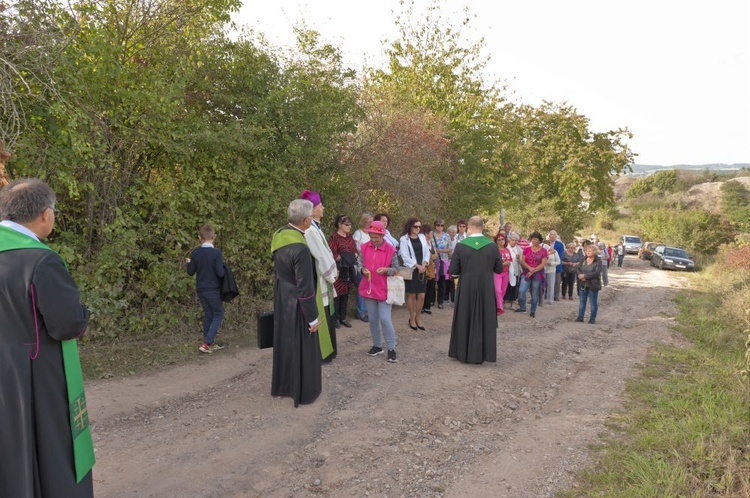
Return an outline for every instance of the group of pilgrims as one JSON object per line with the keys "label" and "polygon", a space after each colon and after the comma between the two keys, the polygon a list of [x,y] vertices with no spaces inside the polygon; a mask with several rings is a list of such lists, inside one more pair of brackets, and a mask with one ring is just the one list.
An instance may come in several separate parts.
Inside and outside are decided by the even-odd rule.
{"label": "group of pilgrims", "polygon": [[580,299],[577,321],[584,321],[586,306],[590,303],[589,323],[596,323],[598,291],[602,288],[602,275],[606,270],[597,245],[588,240],[563,245],[554,229],[545,238],[536,230],[525,239],[514,231],[512,223],[505,223],[492,239],[486,235],[483,219],[476,215],[446,227],[445,220],[438,218],[431,227],[415,217],[409,218],[397,237],[391,231],[391,217],[385,213],[362,213],[356,230],[351,217],[343,214],[334,217],[334,232],[327,236],[323,224],[325,209],[319,192],[306,190],[288,206],[288,224],[274,233],[271,245],[275,274],[274,303],[272,396],[292,398],[295,406],[314,402],[321,392],[322,364],[333,361],[337,354],[336,329],[353,327],[348,317],[350,294],[354,294],[356,319],[368,323],[373,345],[366,353],[371,357],[384,356],[389,363],[397,363],[396,332],[391,317],[393,288],[389,288],[389,277],[402,276],[404,298],[409,314],[408,327],[414,331],[427,330],[421,319],[423,314],[431,314],[433,306],[454,308],[447,356],[463,363],[497,362],[497,332],[499,317],[508,309],[534,318],[543,301],[573,300],[573,288]]}
{"label": "group of pilgrims", "polygon": [[[395,329],[391,320],[389,277],[404,277],[403,291],[409,312],[408,326],[414,330],[427,330],[420,317],[433,307],[454,306],[448,356],[463,363],[496,362],[497,318],[505,312],[504,303],[519,302],[518,313],[526,311],[526,292],[531,291],[530,317],[534,317],[544,287],[550,301],[572,295],[574,281],[581,299],[578,321],[583,321],[587,298],[591,303],[590,323],[596,322],[597,294],[602,285],[603,260],[595,244],[587,244],[583,252],[572,246],[563,247],[551,231],[546,245],[538,231],[522,240],[508,223],[491,239],[484,235],[483,219],[477,215],[448,228],[440,218],[431,227],[411,217],[397,239],[389,229],[391,220],[387,214],[361,216],[359,229],[352,234],[352,219],[343,215],[335,217],[335,232],[326,237],[321,223],[325,212],[320,193],[307,190],[288,205],[288,224],[274,233],[271,244],[275,278],[274,297],[272,396],[291,397],[295,405],[313,403],[321,393],[322,364],[337,357],[336,328],[352,326],[347,317],[349,293],[356,288],[356,316],[369,324],[373,345],[367,354],[372,357],[384,355],[391,364],[397,362]],[[0,307],[4,319],[0,341],[0,413],[4,422],[0,427],[0,447],[9,449],[0,454],[0,496],[83,498],[93,497],[92,469],[95,458],[76,340],[86,333],[90,315],[61,256],[42,242],[55,228],[56,195],[49,185],[39,179],[27,178],[13,181],[0,190]],[[204,324],[215,334],[221,319],[207,317]],[[213,231],[201,234],[202,245],[212,249]],[[202,253],[196,250],[187,265],[198,264]]]}

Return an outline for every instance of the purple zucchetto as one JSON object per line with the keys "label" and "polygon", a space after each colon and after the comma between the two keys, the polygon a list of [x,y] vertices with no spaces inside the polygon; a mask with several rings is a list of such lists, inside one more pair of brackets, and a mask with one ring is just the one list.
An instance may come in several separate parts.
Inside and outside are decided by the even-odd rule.
{"label": "purple zucchetto", "polygon": [[304,190],[300,196],[300,199],[308,200],[313,203],[313,207],[322,204],[321,195],[317,192],[308,190]]}

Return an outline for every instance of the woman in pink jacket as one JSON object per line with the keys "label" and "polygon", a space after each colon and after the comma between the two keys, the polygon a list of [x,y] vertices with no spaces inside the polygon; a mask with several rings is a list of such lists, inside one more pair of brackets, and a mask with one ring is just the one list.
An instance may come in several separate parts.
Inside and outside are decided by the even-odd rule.
{"label": "woman in pink jacket", "polygon": [[364,297],[369,319],[369,324],[373,345],[367,354],[373,357],[383,354],[382,337],[384,337],[388,349],[387,358],[388,362],[395,363],[397,360],[395,348],[396,344],[396,336],[391,317],[391,304],[386,303],[387,295],[387,277],[397,274],[398,260],[396,249],[391,244],[384,241],[386,230],[383,223],[379,221],[373,221],[366,231],[370,236],[370,241],[362,245],[361,249],[362,261],[362,277],[359,287],[360,296]]}
{"label": "woman in pink jacket", "polygon": [[500,315],[504,313],[504,297],[509,281],[509,268],[512,262],[512,258],[510,250],[507,246],[508,245],[505,232],[501,228],[496,235],[494,240],[498,247],[503,264],[503,269],[502,273],[494,274],[495,284],[495,289],[497,304],[497,315]]}

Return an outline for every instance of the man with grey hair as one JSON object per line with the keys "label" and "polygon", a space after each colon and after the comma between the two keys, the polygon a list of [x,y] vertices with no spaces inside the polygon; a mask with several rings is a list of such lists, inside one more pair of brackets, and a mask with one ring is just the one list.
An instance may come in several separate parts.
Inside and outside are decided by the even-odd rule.
{"label": "man with grey hair", "polygon": [[51,496],[76,498],[93,496],[91,468],[95,462],[76,340],[85,333],[89,312],[80,302],[78,290],[61,257],[40,241],[52,232],[55,220],[55,193],[50,186],[38,179],[18,179],[0,190],[0,274],[2,322],[0,330],[0,468],[0,496]]}
{"label": "man with grey hair", "polygon": [[450,274],[459,277],[449,347],[449,357],[454,358],[463,363],[471,363],[480,364],[485,361],[496,362],[497,321],[496,312],[498,307],[496,300],[494,273],[502,273],[503,266],[498,247],[492,240],[483,235],[483,222],[480,216],[473,216],[468,220],[467,236],[456,245],[450,264]]}
{"label": "man with grey hair", "polygon": [[316,284],[315,264],[304,235],[312,225],[313,204],[309,200],[297,199],[291,202],[288,208],[288,225],[281,228],[273,235],[271,251],[274,262],[275,283],[274,288],[274,342],[271,392],[273,396],[287,396],[292,398],[296,407],[314,402],[322,390],[322,369],[321,348],[318,337],[319,319],[326,320],[319,312],[322,307],[322,295]]}

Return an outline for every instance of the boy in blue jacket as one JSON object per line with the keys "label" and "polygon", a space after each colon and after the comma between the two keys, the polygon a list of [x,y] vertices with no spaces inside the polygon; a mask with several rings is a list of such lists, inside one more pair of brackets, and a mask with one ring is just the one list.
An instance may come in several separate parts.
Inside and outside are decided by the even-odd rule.
{"label": "boy in blue jacket", "polygon": [[199,231],[199,240],[201,245],[192,252],[191,257],[186,259],[187,265],[187,271],[189,275],[196,275],[196,292],[204,312],[203,328],[204,342],[199,348],[200,352],[209,354],[226,346],[215,341],[216,336],[224,316],[224,310],[221,295],[221,280],[224,276],[224,269],[221,251],[215,248],[213,244],[216,238],[215,229],[209,225],[203,225]]}

